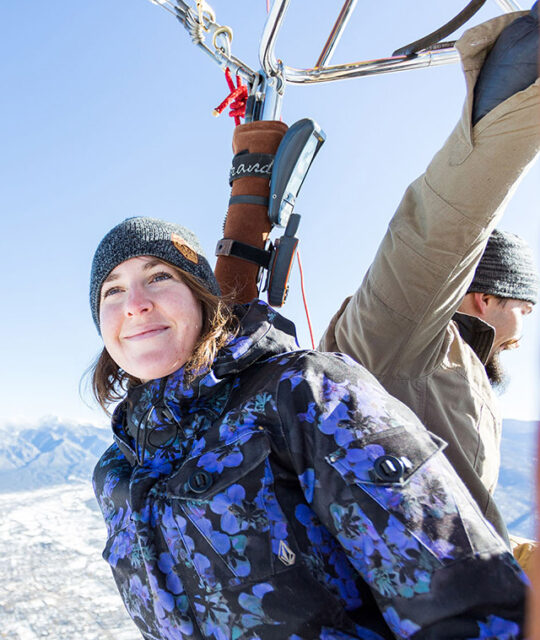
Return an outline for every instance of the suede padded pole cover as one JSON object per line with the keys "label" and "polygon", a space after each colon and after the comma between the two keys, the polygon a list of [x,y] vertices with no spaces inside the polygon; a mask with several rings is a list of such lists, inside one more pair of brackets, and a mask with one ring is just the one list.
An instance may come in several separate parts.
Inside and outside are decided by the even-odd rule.
{"label": "suede padded pole cover", "polygon": [[[267,214],[267,207],[261,205],[244,203],[229,205],[224,228],[224,238],[239,241],[263,250],[272,227]],[[215,275],[224,296],[232,296],[236,303],[246,303],[259,296],[256,282],[259,266],[239,258],[230,256],[218,256],[215,269]],[[288,127],[282,121],[256,121],[235,127],[232,144],[234,156],[241,152],[275,154],[280,143]],[[269,197],[270,181],[268,177],[242,177],[233,181],[231,196],[247,195]]]}

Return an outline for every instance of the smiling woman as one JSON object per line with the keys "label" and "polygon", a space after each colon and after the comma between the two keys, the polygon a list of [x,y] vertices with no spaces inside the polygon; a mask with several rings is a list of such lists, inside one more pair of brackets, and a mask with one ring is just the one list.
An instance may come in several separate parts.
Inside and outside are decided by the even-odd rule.
{"label": "smiling woman", "polygon": [[[182,367],[189,373],[208,368],[218,351],[235,332],[237,324],[229,306],[214,292],[219,290],[217,284],[210,279],[209,287],[202,286],[201,279],[181,268],[187,259],[194,265],[198,265],[198,255],[190,250],[177,231],[192,235],[180,226],[159,222],[171,236],[176,252],[171,254],[167,245],[160,248],[157,243],[161,231],[153,220],[146,218],[133,218],[125,221],[109,232],[96,252],[92,272],[91,299],[93,315],[105,345],[92,370],[92,390],[102,408],[124,396],[127,386],[139,384],[151,379],[163,377]],[[159,236],[147,245],[148,250],[166,258],[169,262],[154,256],[137,255],[130,259],[129,238],[142,233]],[[104,277],[104,265],[108,263],[111,250],[126,259],[115,267]],[[212,272],[202,263],[203,273],[207,276]],[[144,249],[139,243],[134,253],[138,253]],[[102,279],[101,290],[98,297],[96,291]]]}
{"label": "smiling woman", "polygon": [[521,637],[525,593],[523,575],[504,544],[483,519],[442,453],[443,443],[427,431],[406,407],[390,396],[367,371],[342,355],[297,350],[294,325],[260,300],[232,308],[220,297],[218,285],[194,235],[182,226],[148,218],[131,218],[114,227],[99,244],[92,267],[90,298],[93,317],[105,345],[94,372],[94,390],[103,407],[120,398],[111,420],[115,443],[104,453],[94,471],[94,487],[109,533],[103,556],[110,564],[125,606],[145,639],[164,640],[186,638],[292,640],[339,637],[352,639]]}

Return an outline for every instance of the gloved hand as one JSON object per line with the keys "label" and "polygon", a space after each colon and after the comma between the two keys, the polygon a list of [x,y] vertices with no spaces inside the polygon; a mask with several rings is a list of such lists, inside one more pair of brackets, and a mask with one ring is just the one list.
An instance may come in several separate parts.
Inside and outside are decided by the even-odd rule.
{"label": "gloved hand", "polygon": [[526,88],[535,81],[538,75],[539,35],[539,9],[537,0],[527,15],[521,16],[505,28],[497,39],[482,68],[475,89],[472,121],[473,125],[495,107],[515,93]]}

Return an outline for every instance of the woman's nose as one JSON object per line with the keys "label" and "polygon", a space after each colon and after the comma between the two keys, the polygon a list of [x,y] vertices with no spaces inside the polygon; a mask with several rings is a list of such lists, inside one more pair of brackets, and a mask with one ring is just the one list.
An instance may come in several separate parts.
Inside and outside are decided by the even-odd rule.
{"label": "woman's nose", "polygon": [[125,310],[127,316],[132,316],[147,312],[152,309],[152,301],[143,287],[137,286],[129,289]]}

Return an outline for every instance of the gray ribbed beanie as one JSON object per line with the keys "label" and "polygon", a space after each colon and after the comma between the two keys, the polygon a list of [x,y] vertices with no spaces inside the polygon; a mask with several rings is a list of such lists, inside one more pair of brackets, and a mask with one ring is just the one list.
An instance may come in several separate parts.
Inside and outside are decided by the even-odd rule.
{"label": "gray ribbed beanie", "polygon": [[157,257],[196,277],[206,289],[215,295],[220,295],[219,285],[195,235],[183,226],[148,217],[133,217],[125,220],[109,231],[99,244],[93,259],[90,282],[90,305],[94,322],[99,332],[99,305],[101,288],[104,281],[114,268],[130,258],[146,255]]}
{"label": "gray ribbed beanie", "polygon": [[538,298],[539,278],[534,262],[532,251],[528,244],[521,238],[514,234],[494,229],[489,239],[482,257],[478,265],[472,282],[468,290],[469,293],[474,292],[486,293],[503,298],[510,298],[527,301],[536,304]]}

